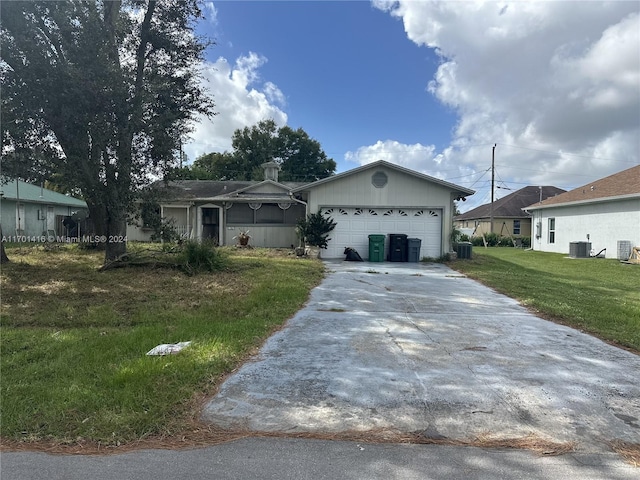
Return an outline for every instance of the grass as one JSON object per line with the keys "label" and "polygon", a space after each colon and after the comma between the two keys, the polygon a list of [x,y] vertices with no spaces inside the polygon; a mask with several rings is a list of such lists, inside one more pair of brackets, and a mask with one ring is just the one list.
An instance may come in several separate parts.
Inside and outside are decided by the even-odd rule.
{"label": "grass", "polygon": [[546,317],[596,335],[600,338],[640,352],[640,266],[621,263],[617,260],[593,258],[585,259],[571,259],[564,255],[510,248],[475,248],[472,260],[459,260],[448,264],[453,268],[519,301]]}
{"label": "grass", "polygon": [[[98,272],[104,253],[79,250],[75,245],[47,252],[40,247],[8,247],[11,263],[2,266],[0,362],[2,381],[0,388],[1,436],[10,441],[67,443],[98,442],[103,445],[115,445],[151,437],[172,435],[186,428],[196,400],[213,392],[222,376],[235,368],[306,301],[310,289],[319,283],[323,274],[322,263],[271,250],[225,250],[225,268],[214,273],[187,275],[176,269],[123,268]],[[146,356],[146,352],[158,344],[192,340],[192,345],[176,355],[157,357]]]}

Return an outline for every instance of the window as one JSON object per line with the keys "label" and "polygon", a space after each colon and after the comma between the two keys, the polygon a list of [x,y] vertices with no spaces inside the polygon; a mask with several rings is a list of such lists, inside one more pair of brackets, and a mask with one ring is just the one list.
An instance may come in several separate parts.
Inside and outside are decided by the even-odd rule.
{"label": "window", "polygon": [[555,218],[549,218],[548,221],[549,234],[548,239],[548,243],[552,244],[555,243]]}
{"label": "window", "polygon": [[380,171],[378,171],[372,175],[372,182],[373,186],[377,188],[381,188],[385,186],[386,185],[388,180],[387,176],[384,172]]}
{"label": "window", "polygon": [[521,221],[519,220],[514,220],[513,223],[513,234],[516,235],[520,235],[521,233]]}

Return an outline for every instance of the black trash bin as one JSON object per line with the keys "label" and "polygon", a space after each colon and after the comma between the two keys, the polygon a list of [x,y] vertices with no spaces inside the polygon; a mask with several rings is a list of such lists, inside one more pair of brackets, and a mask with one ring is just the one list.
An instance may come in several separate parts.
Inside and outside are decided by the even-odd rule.
{"label": "black trash bin", "polygon": [[472,257],[472,243],[470,242],[459,242],[457,245],[457,258],[460,259],[471,259]]}
{"label": "black trash bin", "polygon": [[408,253],[407,257],[409,262],[418,263],[420,259],[421,239],[417,238],[407,238],[407,247]]}
{"label": "black trash bin", "polygon": [[407,262],[407,234],[389,234],[389,249],[388,260],[392,262]]}
{"label": "black trash bin", "polygon": [[384,249],[385,235],[381,234],[372,234],[368,236],[369,240],[369,253],[368,258],[369,262],[384,262]]}

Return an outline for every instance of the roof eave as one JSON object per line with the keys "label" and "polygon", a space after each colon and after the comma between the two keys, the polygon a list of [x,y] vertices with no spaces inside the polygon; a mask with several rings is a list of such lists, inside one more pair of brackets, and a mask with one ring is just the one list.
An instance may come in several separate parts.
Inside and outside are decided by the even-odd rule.
{"label": "roof eave", "polygon": [[316,181],[290,190],[295,193],[312,189],[319,185],[350,176],[366,170],[382,166],[397,170],[410,175],[445,186],[461,194],[460,198],[475,194],[474,190],[468,189],[415,171],[383,160],[380,160],[328,177]]}
{"label": "roof eave", "polygon": [[548,208],[552,208],[570,206],[609,202],[636,198],[640,198],[640,193],[634,193],[632,194],[620,195],[608,197],[602,197],[590,199],[572,201],[566,202],[554,203],[546,205],[544,204],[534,204],[530,206],[524,207],[523,206],[522,210],[538,210]]}

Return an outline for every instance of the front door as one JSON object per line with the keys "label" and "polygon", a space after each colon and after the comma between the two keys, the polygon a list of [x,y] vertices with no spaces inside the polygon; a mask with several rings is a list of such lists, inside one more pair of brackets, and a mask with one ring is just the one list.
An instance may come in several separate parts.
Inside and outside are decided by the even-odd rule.
{"label": "front door", "polygon": [[209,239],[213,241],[216,245],[219,244],[219,226],[218,222],[219,214],[218,208],[202,207],[202,239]]}

